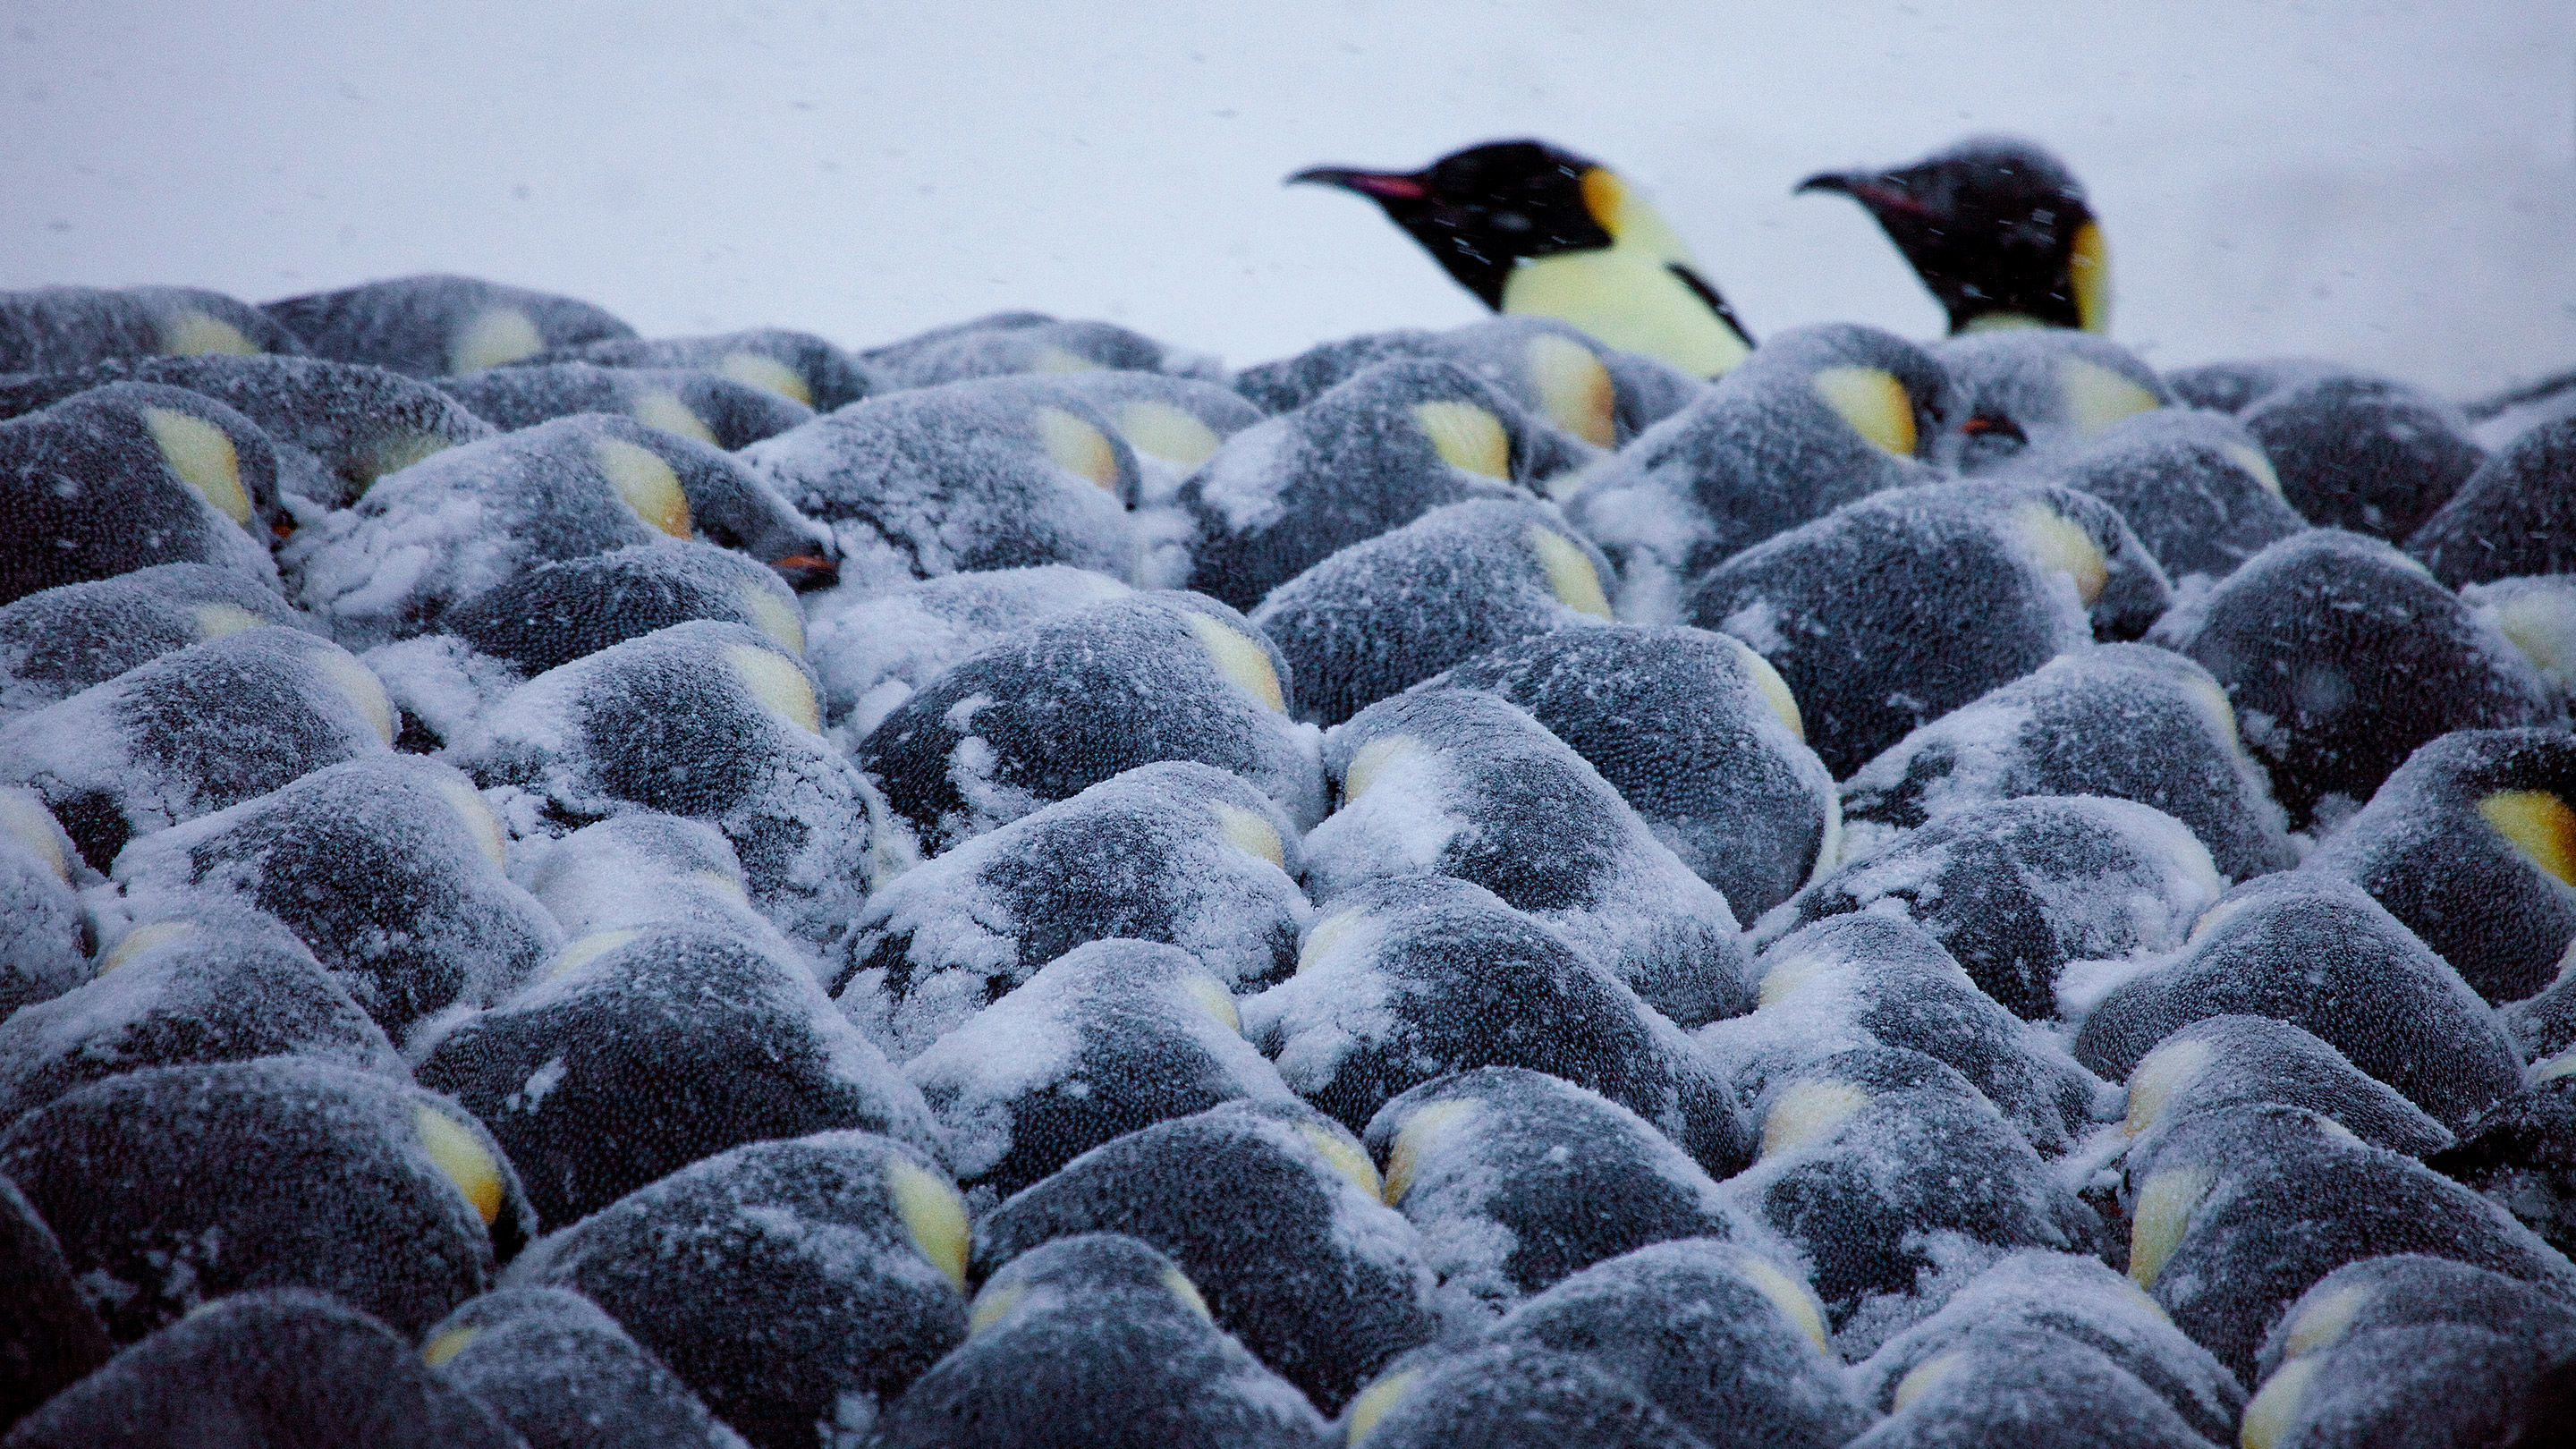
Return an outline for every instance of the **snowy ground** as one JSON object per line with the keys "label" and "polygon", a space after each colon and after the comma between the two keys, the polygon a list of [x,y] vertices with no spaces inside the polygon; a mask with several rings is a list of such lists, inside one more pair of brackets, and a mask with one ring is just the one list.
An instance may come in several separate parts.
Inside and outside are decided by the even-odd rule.
{"label": "snowy ground", "polygon": [[211,285],[255,300],[417,270],[456,270],[597,299],[650,333],[784,323],[859,346],[1005,305],[1106,317],[1246,363],[1364,328],[1469,321],[1476,306],[1360,201],[1276,182],[1312,161],[1414,165],[1458,143],[1536,133],[1606,158],[1652,189],[1756,331],[1845,316],[1924,334],[1938,314],[1855,206],[1788,192],[1810,170],[1908,158],[1970,129],[2015,129],[2060,149],[2088,182],[2114,243],[2120,336],[2162,365],[2281,350],[2321,353],[2469,394],[2576,362],[2576,7],[2559,0],[2384,5],[2308,3],[1654,4],[1317,4],[1286,6],[740,3],[730,0],[230,4],[137,0],[0,0],[0,286],[163,281]]}

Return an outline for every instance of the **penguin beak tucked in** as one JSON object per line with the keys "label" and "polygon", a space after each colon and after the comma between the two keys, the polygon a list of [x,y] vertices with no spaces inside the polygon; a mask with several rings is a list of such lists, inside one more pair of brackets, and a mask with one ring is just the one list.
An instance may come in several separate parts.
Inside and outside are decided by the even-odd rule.
{"label": "penguin beak tucked in", "polygon": [[1428,188],[1418,174],[1379,172],[1333,167],[1312,167],[1290,175],[1283,184],[1318,184],[1351,191],[1384,202],[1427,200]]}
{"label": "penguin beak tucked in", "polygon": [[774,561],[770,566],[798,594],[832,586],[838,582],[838,566],[836,561],[821,556],[808,554],[787,557]]}

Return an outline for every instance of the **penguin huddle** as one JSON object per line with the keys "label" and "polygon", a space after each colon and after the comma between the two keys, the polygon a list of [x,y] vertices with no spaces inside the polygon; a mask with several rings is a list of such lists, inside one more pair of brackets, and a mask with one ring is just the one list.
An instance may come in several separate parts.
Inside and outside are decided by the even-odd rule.
{"label": "penguin huddle", "polygon": [[1602,165],[1535,142],[1473,148],[1416,173],[1301,172],[1372,198],[1502,315],[1458,330],[1369,333],[1241,369],[1108,323],[1005,312],[859,351],[787,329],[646,339],[594,304],[461,277],[412,277],[259,306],[180,287],[0,294],[0,1045],[0,1449],[188,1443],[671,1449],[2138,1446],[2562,1445],[2576,1412],[2576,419],[2479,441],[2457,408],[2404,382],[2291,359],[2157,371],[2108,339],[2101,230],[2063,167],[2027,146],[1978,139],[1909,166],[1812,178],[1868,208],[1950,311],[1953,337],[1919,344],[1852,322],[1750,336],[1638,191]]}

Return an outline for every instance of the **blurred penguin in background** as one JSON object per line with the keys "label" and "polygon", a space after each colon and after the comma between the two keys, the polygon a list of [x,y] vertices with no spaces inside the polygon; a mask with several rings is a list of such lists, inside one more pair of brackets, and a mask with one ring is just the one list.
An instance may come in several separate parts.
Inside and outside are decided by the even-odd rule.
{"label": "blurred penguin in background", "polygon": [[2007,137],[1977,135],[1901,168],[1820,173],[1804,180],[1796,191],[1837,192],[1851,197],[1869,212],[1947,312],[1951,334],[2006,327],[2046,326],[2107,332],[2111,284],[2104,238],[2079,182],[2060,160],[2032,143]]}
{"label": "blurred penguin in background", "polygon": [[1702,276],[1686,245],[1636,188],[1601,164],[1534,139],[1482,144],[1452,153],[1417,172],[1382,172],[1321,165],[1298,172],[1287,181],[1330,185],[1372,199],[1460,283],[1496,312],[1554,317],[1570,322],[1611,347],[1642,353],[1699,377],[1721,376],[1749,354],[1754,342],[1721,295]]}

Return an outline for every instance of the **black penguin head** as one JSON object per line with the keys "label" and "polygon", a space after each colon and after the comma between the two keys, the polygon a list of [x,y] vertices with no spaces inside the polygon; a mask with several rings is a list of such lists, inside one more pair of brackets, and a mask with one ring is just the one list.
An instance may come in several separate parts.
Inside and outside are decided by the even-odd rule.
{"label": "black penguin head", "polygon": [[1801,183],[1797,191],[1834,191],[1850,196],[1870,212],[1948,312],[1952,333],[2011,319],[2104,332],[2108,319],[2107,253],[2082,188],[2062,162],[2032,144],[2002,137],[1972,137],[1905,168],[1818,174]]}
{"label": "black penguin head", "polygon": [[1290,184],[1305,182],[1339,187],[1376,200],[1391,220],[1421,243],[1458,282],[1500,311],[1505,281],[1517,260],[1609,247],[1614,239],[1604,220],[1616,198],[1616,179],[1598,163],[1536,140],[1515,140],[1474,146],[1445,156],[1417,173],[1377,172],[1335,167],[1312,167],[1287,178]]}

